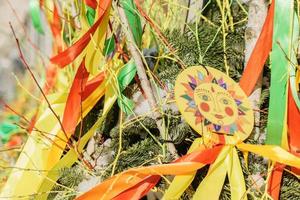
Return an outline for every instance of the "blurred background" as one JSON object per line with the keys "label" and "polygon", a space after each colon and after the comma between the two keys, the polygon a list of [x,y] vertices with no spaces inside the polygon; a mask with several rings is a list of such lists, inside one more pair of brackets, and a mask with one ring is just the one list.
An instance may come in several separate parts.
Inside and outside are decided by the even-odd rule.
{"label": "blurred background", "polygon": [[[2,0],[0,6],[0,81],[0,98],[9,103],[17,97],[17,91],[18,84],[24,75],[25,71],[21,61],[19,58],[18,50],[16,44],[15,38],[13,36],[12,31],[9,25],[9,21],[11,23],[20,41],[22,49],[28,63],[33,66],[35,62],[47,62],[51,48],[51,42],[48,27],[44,27],[45,33],[42,35],[38,34],[34,29],[31,22],[31,18],[29,10],[29,0]],[[43,16],[41,16],[42,20]]]}

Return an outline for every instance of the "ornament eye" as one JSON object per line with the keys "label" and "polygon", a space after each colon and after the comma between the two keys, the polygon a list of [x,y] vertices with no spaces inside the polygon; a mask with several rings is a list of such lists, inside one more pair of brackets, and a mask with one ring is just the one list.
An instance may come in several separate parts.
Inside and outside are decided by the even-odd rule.
{"label": "ornament eye", "polygon": [[226,99],[223,99],[223,103],[224,105],[228,105],[229,103],[230,102]]}
{"label": "ornament eye", "polygon": [[202,95],[202,100],[207,101],[211,100],[209,99],[211,98],[206,95]]}

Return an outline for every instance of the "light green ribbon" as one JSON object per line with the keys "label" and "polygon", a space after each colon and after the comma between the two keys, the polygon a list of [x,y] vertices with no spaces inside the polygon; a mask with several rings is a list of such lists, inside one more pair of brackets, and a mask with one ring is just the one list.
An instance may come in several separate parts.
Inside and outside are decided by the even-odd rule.
{"label": "light green ribbon", "polygon": [[115,49],[115,43],[113,35],[112,37],[106,40],[104,45],[104,49],[103,52],[105,56],[110,55]]}
{"label": "light green ribbon", "polygon": [[267,130],[267,134],[266,143],[281,146],[285,136],[285,130],[287,110],[287,98],[288,80],[289,76],[288,71],[290,64],[290,60],[286,59],[286,55],[289,56],[292,49],[292,39],[294,20],[294,1],[290,0],[276,0],[275,2],[274,25],[273,40],[271,56],[270,55],[271,63],[271,80],[270,93],[269,110]]}
{"label": "light green ribbon", "polygon": [[7,119],[0,123],[0,137],[3,143],[4,143],[8,142],[11,136],[16,133],[20,131],[20,129],[17,125],[13,124],[19,122],[19,117],[15,116],[11,115],[13,116],[9,116]]}
{"label": "light green ribbon", "polygon": [[86,11],[87,9],[86,14],[86,16],[89,24],[91,27],[94,23],[95,17],[96,12],[94,11],[96,10],[88,6],[86,6]]}
{"label": "light green ribbon", "polygon": [[133,0],[122,0],[121,3],[122,7],[123,7],[127,18],[132,32],[137,46],[140,47],[141,47],[142,41],[142,31],[143,33],[141,22],[139,15],[139,14]]}
{"label": "light green ribbon", "polygon": [[44,31],[42,25],[40,11],[40,5],[39,0],[30,0],[29,5],[30,9],[30,13],[33,25],[37,32],[41,34],[44,34]]}

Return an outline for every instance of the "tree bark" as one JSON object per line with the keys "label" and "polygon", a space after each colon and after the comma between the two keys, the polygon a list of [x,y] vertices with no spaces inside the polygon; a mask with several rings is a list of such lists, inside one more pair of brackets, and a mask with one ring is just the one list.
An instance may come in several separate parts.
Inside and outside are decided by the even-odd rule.
{"label": "tree bark", "polygon": [[189,8],[186,13],[186,17],[184,27],[183,25],[183,30],[185,30],[187,24],[195,22],[195,19],[196,21],[198,17],[201,12],[201,11],[203,7],[203,0],[185,0],[185,5]]}

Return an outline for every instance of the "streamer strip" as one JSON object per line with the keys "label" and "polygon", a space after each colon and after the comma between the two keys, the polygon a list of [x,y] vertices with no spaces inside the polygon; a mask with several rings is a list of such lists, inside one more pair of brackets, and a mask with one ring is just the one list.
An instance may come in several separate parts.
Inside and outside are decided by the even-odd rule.
{"label": "streamer strip", "polygon": [[241,88],[243,89],[247,96],[249,96],[252,92],[263,69],[265,63],[268,57],[272,47],[273,28],[274,20],[274,11],[275,1],[272,1],[270,8],[269,8],[267,16],[265,21],[260,35],[255,46],[244,71],[239,83]]}

